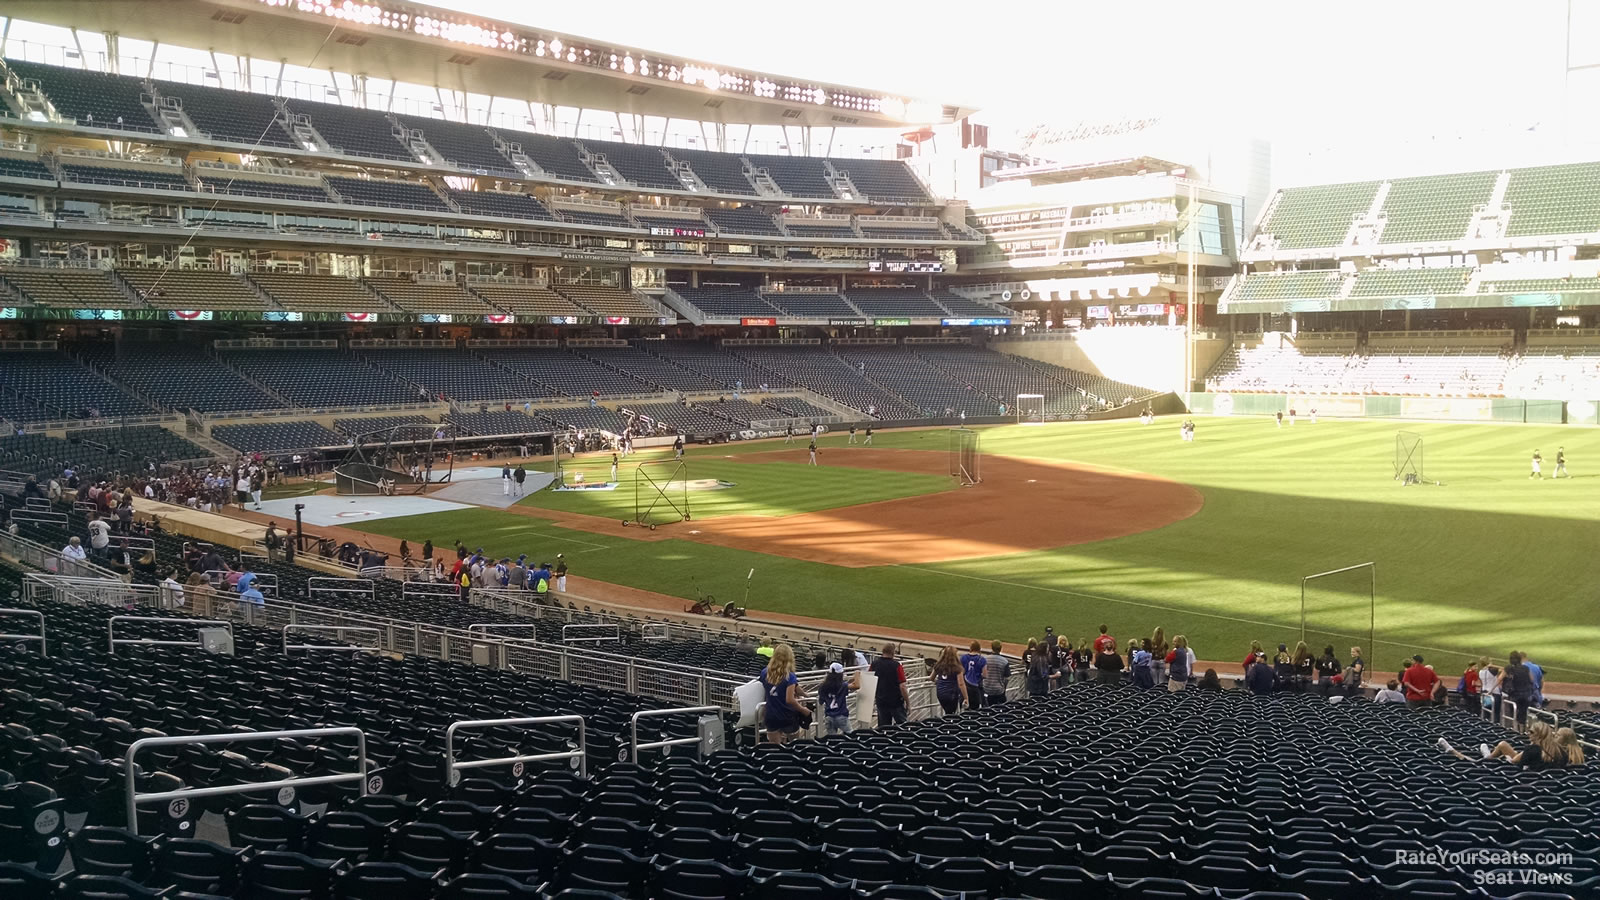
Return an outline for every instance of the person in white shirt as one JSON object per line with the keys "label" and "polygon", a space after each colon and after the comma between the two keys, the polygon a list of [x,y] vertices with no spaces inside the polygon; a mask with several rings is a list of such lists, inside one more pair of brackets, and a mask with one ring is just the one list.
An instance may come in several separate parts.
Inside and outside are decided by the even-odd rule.
{"label": "person in white shirt", "polygon": [[236,497],[238,504],[242,507],[248,502],[250,494],[250,477],[242,471],[235,484],[235,489],[237,493]]}
{"label": "person in white shirt", "polygon": [[96,514],[92,514],[87,526],[89,534],[91,548],[97,555],[104,554],[109,544],[110,525]]}
{"label": "person in white shirt", "polygon": [[175,578],[175,572],[170,571],[160,585],[160,593],[162,605],[167,608],[175,608],[185,605],[185,592],[183,587]]}
{"label": "person in white shirt", "polygon": [[1374,698],[1375,703],[1395,703],[1404,704],[1406,700],[1405,694],[1398,689],[1399,681],[1391,679],[1387,684],[1385,688],[1379,691]]}
{"label": "person in white shirt", "polygon": [[85,561],[87,555],[84,550],[78,537],[74,536],[69,541],[67,545],[62,549],[61,554],[64,558],[79,561]]}

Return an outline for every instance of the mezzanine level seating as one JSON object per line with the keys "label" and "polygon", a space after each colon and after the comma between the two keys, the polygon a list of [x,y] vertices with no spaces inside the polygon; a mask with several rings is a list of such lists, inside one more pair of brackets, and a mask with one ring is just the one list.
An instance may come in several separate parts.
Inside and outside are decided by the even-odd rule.
{"label": "mezzanine level seating", "polygon": [[704,213],[720,234],[781,237],[783,235],[771,214],[752,207],[735,207],[733,208],[707,208]]}
{"label": "mezzanine level seating", "polygon": [[453,281],[418,281],[406,276],[372,277],[363,279],[364,283],[400,308],[419,313],[446,314],[473,317],[500,314],[500,311]]}
{"label": "mezzanine level seating", "polygon": [[1512,211],[1506,234],[1511,237],[1534,235],[1588,233],[1600,232],[1600,201],[1595,198],[1595,187],[1600,184],[1600,161],[1573,164],[1516,169],[1510,172],[1504,202]]}
{"label": "mezzanine level seating", "polygon": [[258,197],[294,201],[302,203],[323,205],[333,202],[319,179],[271,179],[250,177],[248,173],[243,173],[199,167],[196,171],[200,191],[209,193]]}
{"label": "mezzanine level seating", "polygon": [[672,290],[689,303],[708,316],[727,317],[772,317],[783,315],[783,311],[763,300],[756,287],[717,284],[692,288],[687,285],[673,285]]}
{"label": "mezzanine level seating", "polygon": [[336,276],[299,273],[258,271],[247,273],[247,277],[285,309],[301,311],[370,313],[393,312],[395,308],[353,279]]}
{"label": "mezzanine level seating", "polygon": [[934,302],[924,291],[900,288],[890,289],[870,289],[850,288],[847,293],[848,299],[867,316],[938,318],[946,317],[944,309]]}
{"label": "mezzanine level seating", "polygon": [[466,285],[471,291],[494,305],[518,317],[572,317],[589,316],[589,312],[550,288],[541,285],[513,282],[471,281]]}
{"label": "mezzanine level seating", "polygon": [[345,202],[350,204],[411,209],[439,212],[451,212],[450,208],[431,187],[414,182],[391,181],[333,176],[327,176],[325,180],[330,188]]}
{"label": "mezzanine level seating", "polygon": [[766,291],[761,294],[763,300],[791,315],[802,317],[860,319],[863,314],[851,307],[840,294],[827,292],[792,291]]}
{"label": "mezzanine level seating", "polygon": [[107,270],[94,269],[18,266],[0,266],[0,283],[19,294],[27,302],[35,305],[65,308],[98,309],[122,309],[139,307],[140,303],[127,295]]}
{"label": "mezzanine level seating", "polygon": [[661,313],[654,308],[642,302],[630,292],[622,288],[598,285],[554,285],[556,290],[577,304],[600,316],[652,320],[660,318]]}
{"label": "mezzanine level seating", "polygon": [[1464,239],[1476,208],[1488,203],[1499,172],[1483,172],[1396,179],[1391,182],[1381,213],[1386,221],[1379,239],[1383,244],[1452,241]]}
{"label": "mezzanine level seating", "polygon": [[89,184],[171,191],[192,192],[193,188],[178,169],[154,169],[94,164],[85,164],[63,160],[58,167],[62,180]]}
{"label": "mezzanine level seating", "polygon": [[262,310],[272,308],[269,303],[249,288],[243,280],[232,273],[198,269],[122,268],[116,273],[131,285],[142,302],[151,307],[181,310]]}
{"label": "mezzanine level seating", "polygon": [[0,158],[0,177],[13,178],[21,178],[45,181],[54,181],[55,177],[40,159],[4,156]]}
{"label": "mezzanine level seating", "polygon": [[486,190],[472,191],[451,189],[447,193],[448,198],[466,215],[476,215],[523,219],[534,221],[555,221],[554,215],[536,198],[525,194]]}

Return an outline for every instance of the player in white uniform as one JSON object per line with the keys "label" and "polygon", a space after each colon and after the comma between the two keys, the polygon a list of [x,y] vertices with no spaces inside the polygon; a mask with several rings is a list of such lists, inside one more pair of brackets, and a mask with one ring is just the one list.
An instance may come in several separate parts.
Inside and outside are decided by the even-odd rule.
{"label": "player in white uniform", "polygon": [[1542,480],[1541,466],[1542,462],[1542,458],[1540,452],[1536,449],[1532,456],[1530,478],[1537,478]]}

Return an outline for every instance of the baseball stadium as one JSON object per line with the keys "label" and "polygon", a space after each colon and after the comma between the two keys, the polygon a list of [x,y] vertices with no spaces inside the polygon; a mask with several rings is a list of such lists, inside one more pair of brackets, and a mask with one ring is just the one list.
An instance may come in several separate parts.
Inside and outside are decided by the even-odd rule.
{"label": "baseball stadium", "polygon": [[[835,41],[837,53],[751,52],[777,20],[709,22],[638,3],[635,17],[499,3],[368,0],[10,0],[0,12],[0,898],[458,900],[801,898],[1600,898],[1600,567],[1600,136],[1582,99],[1600,88],[1600,3],[1569,0],[1506,24],[1487,3],[1397,11],[1462,42],[1501,28],[1507,72],[1451,68],[1467,101],[1339,114],[1340,135],[1294,104],[1316,93],[1412,88],[1440,75],[1402,60],[1399,24],[1367,61],[1249,87],[1252,74],[1298,61],[1268,12],[1219,11],[1194,34],[1259,36],[1236,90],[1259,92],[1260,116],[1172,100],[1165,75],[1129,73],[1123,94],[1083,96],[992,44],[1024,23],[973,23],[968,77],[877,43],[879,11],[796,26],[792,42]],[[1127,12],[1057,11],[1087,36],[1129,27]],[[1068,79],[1135,62],[1086,49]],[[1150,22],[1150,59],[1187,38]],[[910,48],[939,33],[918,22],[900,36]]]}

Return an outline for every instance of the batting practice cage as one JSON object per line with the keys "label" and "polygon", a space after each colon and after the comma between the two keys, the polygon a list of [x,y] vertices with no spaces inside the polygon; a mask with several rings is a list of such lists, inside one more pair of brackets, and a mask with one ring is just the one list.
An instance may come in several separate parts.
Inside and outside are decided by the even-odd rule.
{"label": "batting practice cage", "polygon": [[449,423],[417,423],[391,426],[355,435],[349,453],[334,469],[336,495],[423,494],[430,484],[443,484],[451,481],[457,446],[458,427]]}
{"label": "batting practice cage", "polygon": [[1351,646],[1362,646],[1368,661],[1375,658],[1375,563],[1368,562],[1304,576],[1301,585],[1301,637],[1315,656],[1319,655],[1324,647],[1332,645],[1336,655],[1342,659]]}
{"label": "batting practice cage", "polygon": [[1042,424],[1044,420],[1044,405],[1045,397],[1041,394],[1017,394],[1015,403],[1016,421],[1020,424]]}
{"label": "batting practice cage", "polygon": [[979,436],[976,431],[962,428],[951,429],[949,461],[951,477],[960,478],[962,485],[971,485],[981,482]]}
{"label": "batting practice cage", "polygon": [[676,459],[639,462],[636,467],[634,482],[634,517],[630,524],[653,529],[660,525],[690,520],[687,467],[685,461]]}
{"label": "batting practice cage", "polygon": [[1422,436],[1411,432],[1401,431],[1396,434],[1393,459],[1394,479],[1401,481],[1405,485],[1426,483],[1424,468],[1424,444]]}

